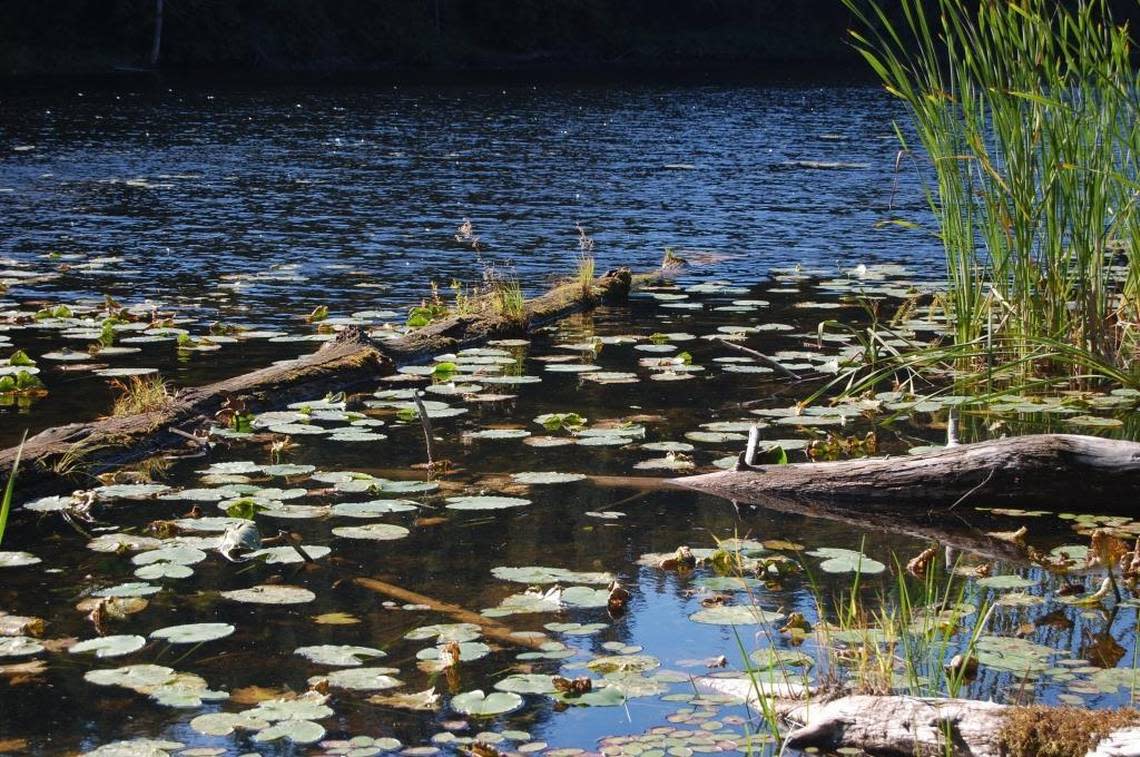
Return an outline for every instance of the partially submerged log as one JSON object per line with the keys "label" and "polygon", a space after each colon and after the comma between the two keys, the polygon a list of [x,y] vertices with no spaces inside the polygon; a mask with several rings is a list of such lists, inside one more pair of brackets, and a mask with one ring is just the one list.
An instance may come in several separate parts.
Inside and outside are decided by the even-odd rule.
{"label": "partially submerged log", "polygon": [[784,719],[805,723],[786,735],[785,747],[800,750],[811,748],[826,752],[847,748],[859,749],[871,755],[888,755],[900,757],[954,755],[981,757],[995,756],[1001,753],[999,741],[1008,706],[986,701],[898,696],[849,695],[821,704],[805,702],[782,711]]}
{"label": "partially submerged log", "polygon": [[[623,302],[629,293],[632,276],[624,269],[602,275],[588,293],[575,284],[568,284],[527,302],[523,318],[509,318],[493,313],[456,316],[440,320],[392,341],[376,341],[357,328],[348,328],[312,354],[204,386],[183,389],[163,410],[54,427],[26,440],[16,484],[23,493],[63,480],[78,469],[89,475],[134,462],[186,445],[188,434],[212,418],[229,398],[239,398],[250,412],[258,412],[368,384],[394,372],[398,367],[424,362],[434,355],[484,343],[491,339],[520,336],[573,313],[584,311],[604,302]],[[0,451],[0,481],[8,479],[14,462],[16,448]]]}
{"label": "partially submerged log", "polygon": [[1069,434],[1047,434],[1014,437],[951,447],[909,456],[874,457],[834,462],[751,466],[739,461],[736,469],[675,479],[681,485],[737,501],[764,504],[772,498],[804,503],[859,505],[860,509],[883,511],[890,508],[953,507],[962,503],[1054,509],[1069,511],[1093,507],[1100,513],[1117,505],[1130,508],[1140,490],[1140,443]]}

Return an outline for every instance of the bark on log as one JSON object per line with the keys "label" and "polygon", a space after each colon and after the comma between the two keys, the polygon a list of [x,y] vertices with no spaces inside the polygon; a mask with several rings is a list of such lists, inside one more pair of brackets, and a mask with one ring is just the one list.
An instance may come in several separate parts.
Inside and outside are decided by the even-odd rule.
{"label": "bark on log", "polygon": [[957,446],[910,456],[867,458],[835,462],[753,466],[738,463],[737,469],[676,479],[681,485],[734,500],[762,505],[773,499],[812,504],[858,504],[861,509],[884,512],[892,508],[949,507],[958,504],[1016,506],[1070,511],[1091,508],[1101,512],[1116,505],[1130,508],[1140,489],[1140,443],[1069,434],[1050,434],[1015,437]]}
{"label": "bark on log", "polygon": [[804,722],[803,726],[789,733],[784,741],[787,748],[803,750],[812,747],[828,753],[844,747],[860,749],[871,755],[896,757],[929,756],[952,754],[957,756],[994,757],[1000,754],[999,737],[1008,705],[973,700],[887,696],[850,695],[820,705],[806,702],[784,710],[783,715],[787,720]]}
{"label": "bark on log", "polygon": [[[89,475],[148,458],[160,452],[184,446],[187,438],[171,429],[199,425],[216,414],[228,397],[240,397],[250,411],[257,412],[365,385],[395,371],[398,367],[423,362],[435,355],[486,342],[490,339],[525,335],[529,331],[605,302],[624,302],[630,290],[631,274],[623,268],[600,277],[589,294],[572,283],[527,302],[524,319],[513,319],[494,314],[454,316],[428,325],[398,339],[382,342],[369,338],[361,329],[349,328],[314,353],[205,386],[183,389],[164,410],[54,427],[26,440],[16,484],[22,494],[62,482],[78,466]],[[0,451],[0,481],[6,480],[12,469],[16,448]]]}

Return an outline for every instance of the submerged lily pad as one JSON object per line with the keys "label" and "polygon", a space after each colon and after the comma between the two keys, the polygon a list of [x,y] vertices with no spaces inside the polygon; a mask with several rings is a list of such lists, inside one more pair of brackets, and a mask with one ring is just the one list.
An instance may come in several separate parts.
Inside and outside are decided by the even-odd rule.
{"label": "submerged lily pad", "polygon": [[1048,660],[1058,651],[1050,647],[1037,644],[1023,638],[986,635],[979,638],[975,648],[979,664],[995,669],[1021,674],[1038,674],[1048,669]]}
{"label": "submerged lily pad", "polygon": [[475,690],[455,695],[450,702],[451,708],[457,712],[474,717],[492,717],[520,709],[523,705],[523,698],[514,692],[497,691],[487,695],[481,690]]}

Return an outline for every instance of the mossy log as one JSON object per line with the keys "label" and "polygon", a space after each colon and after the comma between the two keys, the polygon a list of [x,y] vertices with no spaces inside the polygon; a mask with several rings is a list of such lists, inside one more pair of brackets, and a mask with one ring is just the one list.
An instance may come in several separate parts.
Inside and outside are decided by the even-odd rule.
{"label": "mossy log", "polygon": [[[404,366],[424,362],[435,355],[485,343],[492,339],[523,336],[537,328],[599,304],[625,302],[633,279],[629,271],[623,269],[602,275],[588,293],[576,284],[566,284],[526,303],[524,317],[512,318],[493,313],[467,314],[439,320],[394,340],[380,342],[356,328],[347,328],[316,352],[208,385],[183,389],[162,410],[53,427],[28,439],[24,445],[16,484],[22,494],[65,482],[69,475],[82,471],[86,477],[187,445],[186,432],[197,430],[231,398],[239,398],[252,413],[370,384]],[[10,474],[17,450],[13,448],[0,452],[0,482]]]}
{"label": "mossy log", "polygon": [[675,479],[684,486],[737,501],[764,505],[774,499],[825,506],[850,505],[864,511],[951,508],[958,505],[1043,508],[1070,511],[1093,508],[1100,512],[1118,505],[1130,508],[1140,490],[1140,443],[1069,434],[1042,434],[1007,438],[950,447],[909,456],[874,457],[834,462],[751,466],[740,460],[735,469]]}

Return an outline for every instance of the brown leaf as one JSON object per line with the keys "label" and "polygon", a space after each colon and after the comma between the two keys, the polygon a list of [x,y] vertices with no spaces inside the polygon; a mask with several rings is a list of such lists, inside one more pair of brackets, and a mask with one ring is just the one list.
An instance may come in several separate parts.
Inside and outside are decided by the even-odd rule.
{"label": "brown leaf", "polygon": [[938,549],[937,544],[926,549],[907,562],[906,568],[907,572],[919,578],[924,578],[937,553]]}
{"label": "brown leaf", "polygon": [[288,689],[264,687],[251,685],[231,691],[230,701],[244,705],[254,705],[270,699],[285,698],[290,698],[292,694]]}

